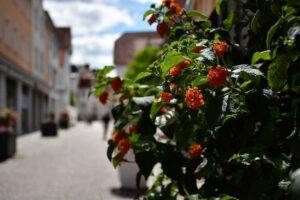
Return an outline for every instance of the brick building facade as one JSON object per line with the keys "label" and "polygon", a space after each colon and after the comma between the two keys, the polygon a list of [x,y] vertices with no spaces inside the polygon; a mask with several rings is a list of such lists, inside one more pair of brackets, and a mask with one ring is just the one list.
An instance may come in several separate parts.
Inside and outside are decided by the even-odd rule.
{"label": "brick building facade", "polygon": [[0,0],[0,108],[9,108],[16,111],[18,115],[18,121],[15,128],[18,134],[27,133],[39,129],[41,122],[46,119],[49,108],[49,102],[51,98],[51,92],[54,83],[53,79],[55,76],[52,69],[56,69],[59,65],[55,63],[55,56],[57,59],[59,50],[56,28],[53,24],[50,17],[43,9],[42,4],[42,0]]}
{"label": "brick building facade", "polygon": [[122,76],[123,76],[127,69],[129,64],[132,60],[135,53],[140,50],[147,46],[159,46],[161,45],[163,41],[161,37],[155,32],[129,32],[131,33],[126,33],[116,40],[114,48],[114,63],[117,67],[118,74]]}

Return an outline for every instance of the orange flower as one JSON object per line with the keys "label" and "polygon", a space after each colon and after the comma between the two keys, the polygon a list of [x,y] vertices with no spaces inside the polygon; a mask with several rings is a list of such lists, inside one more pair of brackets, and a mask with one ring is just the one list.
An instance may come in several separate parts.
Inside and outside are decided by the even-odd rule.
{"label": "orange flower", "polygon": [[153,14],[150,18],[149,17],[148,24],[151,25],[157,20],[157,15]]}
{"label": "orange flower", "polygon": [[213,46],[214,50],[218,57],[222,57],[223,55],[229,51],[229,46],[226,42],[222,41],[217,41],[219,40],[213,42]]}
{"label": "orange flower", "polygon": [[178,66],[174,66],[176,67],[172,67],[169,71],[169,74],[174,77],[179,76],[182,72],[182,68]]}
{"label": "orange flower", "polygon": [[122,88],[123,82],[119,77],[117,77],[113,79],[111,83],[111,86],[114,91],[117,92]]}
{"label": "orange flower", "polygon": [[185,69],[187,67],[191,64],[191,61],[186,59],[187,60],[185,60],[179,64],[179,66],[181,69]]}
{"label": "orange flower", "polygon": [[199,156],[202,152],[202,148],[200,144],[194,144],[192,145],[191,145],[188,151],[189,156],[193,159]]}
{"label": "orange flower", "polygon": [[164,113],[168,112],[168,110],[166,106],[164,106],[160,109],[160,113]]}
{"label": "orange flower", "polygon": [[137,133],[138,129],[138,126],[137,125],[133,125],[129,128],[129,132],[132,133]]}
{"label": "orange flower", "polygon": [[195,53],[198,53],[206,47],[204,46],[196,46],[192,48],[191,51]]}
{"label": "orange flower", "polygon": [[118,143],[118,150],[124,155],[128,152],[131,147],[131,143],[129,139],[127,138],[123,138],[125,139],[121,139]]}
{"label": "orange flower", "polygon": [[163,37],[165,36],[170,28],[170,27],[169,23],[163,22],[157,25],[157,31],[160,36]]}
{"label": "orange flower", "polygon": [[102,104],[106,104],[108,99],[109,94],[107,93],[109,92],[104,91],[106,92],[104,92],[100,94],[98,100],[99,98],[99,100]]}
{"label": "orange flower", "polygon": [[204,104],[204,99],[200,89],[199,89],[196,87],[192,88],[190,88],[186,91],[185,96],[185,101],[187,105],[190,109],[194,110],[198,108],[203,106]]}
{"label": "orange flower", "polygon": [[224,67],[219,65],[216,67],[214,67],[209,70],[208,75],[208,85],[215,88],[220,86],[225,82],[228,75],[228,70]]}
{"label": "orange flower", "polygon": [[169,92],[164,92],[162,91],[160,95],[161,99],[165,102],[169,103],[173,98],[173,94]]}
{"label": "orange flower", "polygon": [[162,0],[162,5],[169,5],[175,1],[173,0]]}
{"label": "orange flower", "polygon": [[112,140],[116,143],[114,144],[118,144],[121,139],[122,141],[123,137],[123,136],[120,130],[115,130],[112,136]]}
{"label": "orange flower", "polygon": [[170,9],[173,11],[175,16],[178,16],[182,14],[182,9],[180,5],[178,3],[172,2],[170,5]]}

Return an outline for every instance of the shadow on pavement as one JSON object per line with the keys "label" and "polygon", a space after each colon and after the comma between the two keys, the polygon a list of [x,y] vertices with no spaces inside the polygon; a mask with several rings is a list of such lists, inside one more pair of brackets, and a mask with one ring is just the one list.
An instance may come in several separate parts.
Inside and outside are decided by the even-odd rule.
{"label": "shadow on pavement", "polygon": [[139,190],[135,189],[119,188],[111,188],[111,193],[116,196],[127,198],[133,198],[135,197],[144,195],[147,189],[148,188],[142,188]]}

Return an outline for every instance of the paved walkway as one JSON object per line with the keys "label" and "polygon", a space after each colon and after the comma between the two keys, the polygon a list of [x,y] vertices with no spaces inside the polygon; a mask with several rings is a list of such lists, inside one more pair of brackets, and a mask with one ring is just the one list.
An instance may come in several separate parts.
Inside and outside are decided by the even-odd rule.
{"label": "paved walkway", "polygon": [[42,138],[39,132],[24,136],[18,138],[18,152],[15,158],[0,163],[0,200],[116,200],[131,199],[130,194],[126,197],[122,196],[119,190],[119,181],[117,171],[111,165],[106,157],[106,143],[102,139],[102,127],[100,123],[95,123],[91,125],[87,125],[83,123],[80,123],[75,126],[65,131],[61,129],[58,137],[52,138]]}

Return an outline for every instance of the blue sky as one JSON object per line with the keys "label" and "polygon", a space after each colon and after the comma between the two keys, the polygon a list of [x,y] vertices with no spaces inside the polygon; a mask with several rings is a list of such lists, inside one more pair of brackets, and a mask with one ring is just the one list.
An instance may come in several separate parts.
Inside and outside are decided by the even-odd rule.
{"label": "blue sky", "polygon": [[78,64],[90,63],[92,67],[100,67],[113,64],[113,46],[116,39],[124,32],[139,31],[155,31],[155,26],[150,27],[147,22],[142,20],[143,14],[149,7],[151,3],[158,3],[162,0],[44,0],[44,7],[50,14],[56,26],[71,26],[72,32],[73,56],[72,54],[71,63]]}

